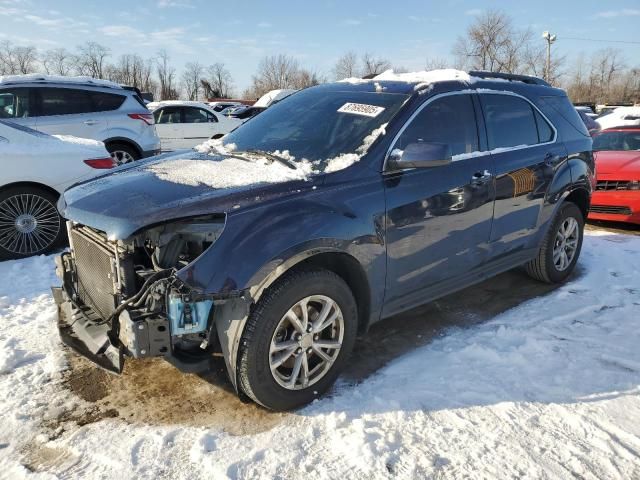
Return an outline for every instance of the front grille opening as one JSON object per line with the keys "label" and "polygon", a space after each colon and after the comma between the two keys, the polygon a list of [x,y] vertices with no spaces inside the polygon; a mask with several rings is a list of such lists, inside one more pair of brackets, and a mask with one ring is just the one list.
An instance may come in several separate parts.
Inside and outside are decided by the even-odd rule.
{"label": "front grille opening", "polygon": [[596,186],[596,190],[599,191],[626,190],[628,190],[630,186],[631,181],[617,180],[606,180],[602,181],[598,181]]}
{"label": "front grille opening", "polygon": [[77,292],[79,299],[83,304],[93,308],[101,317],[106,318],[112,314],[116,306],[116,290],[117,280],[115,272],[115,255],[81,229],[72,228],[70,232],[75,261],[77,284]]}
{"label": "front grille opening", "polygon": [[626,206],[618,206],[596,205],[591,205],[590,212],[595,213],[610,214],[627,215],[631,215],[632,211],[630,207]]}

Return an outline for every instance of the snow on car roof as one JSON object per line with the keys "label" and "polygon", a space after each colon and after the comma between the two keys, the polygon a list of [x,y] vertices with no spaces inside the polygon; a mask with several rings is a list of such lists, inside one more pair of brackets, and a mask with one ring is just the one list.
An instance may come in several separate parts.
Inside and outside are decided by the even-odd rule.
{"label": "snow on car roof", "polygon": [[0,76],[0,84],[26,83],[41,82],[58,83],[81,84],[91,84],[96,86],[122,89],[123,87],[119,84],[108,80],[98,79],[87,76],[64,76],[56,75],[34,74],[26,74],[24,75],[10,75]]}
{"label": "snow on car roof", "polygon": [[366,83],[372,83],[376,84],[380,81],[390,81],[410,83],[416,83],[415,90],[420,90],[434,83],[448,81],[462,81],[469,84],[475,82],[477,79],[471,76],[466,72],[454,69],[439,69],[427,71],[420,71],[401,73],[396,73],[390,69],[370,79],[354,78],[347,78],[339,81],[345,83],[357,84]]}
{"label": "snow on car roof", "polygon": [[150,111],[158,108],[162,106],[174,105],[175,106],[195,106],[208,109],[209,110],[211,109],[210,105],[206,103],[198,101],[174,100],[162,100],[164,101],[152,102],[148,103],[147,107]]}

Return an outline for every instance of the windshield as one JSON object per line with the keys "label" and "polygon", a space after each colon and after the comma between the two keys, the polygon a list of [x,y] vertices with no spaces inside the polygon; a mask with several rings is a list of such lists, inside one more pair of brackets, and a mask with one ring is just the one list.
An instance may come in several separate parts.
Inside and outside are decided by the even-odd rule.
{"label": "windshield", "polygon": [[610,131],[601,133],[593,138],[593,151],[625,151],[640,150],[640,130],[636,131]]}
{"label": "windshield", "polygon": [[288,158],[296,162],[306,161],[319,162],[322,170],[329,160],[344,154],[356,154],[368,136],[391,119],[400,108],[407,97],[407,95],[350,91],[328,91],[323,88],[311,88],[294,94],[272,106],[236,130],[223,138],[224,146],[234,146],[236,151],[245,151],[288,152]]}

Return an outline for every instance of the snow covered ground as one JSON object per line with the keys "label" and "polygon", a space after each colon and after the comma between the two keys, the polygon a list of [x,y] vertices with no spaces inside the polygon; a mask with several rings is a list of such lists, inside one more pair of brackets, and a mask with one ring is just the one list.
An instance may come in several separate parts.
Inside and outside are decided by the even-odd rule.
{"label": "snow covered ground", "polygon": [[[578,275],[571,282],[476,326],[451,330],[439,338],[399,358],[357,386],[340,385],[333,395],[289,416],[265,432],[235,436],[220,429],[175,424],[163,426],[132,424],[116,417],[80,426],[63,418],[87,403],[65,388],[62,378],[67,361],[56,337],[54,304],[47,287],[56,281],[50,256],[0,263],[0,478],[84,478],[124,479],[311,478],[364,479],[391,478],[640,478],[640,237],[595,231],[587,232]],[[184,392],[184,401],[187,405],[190,392]]]}

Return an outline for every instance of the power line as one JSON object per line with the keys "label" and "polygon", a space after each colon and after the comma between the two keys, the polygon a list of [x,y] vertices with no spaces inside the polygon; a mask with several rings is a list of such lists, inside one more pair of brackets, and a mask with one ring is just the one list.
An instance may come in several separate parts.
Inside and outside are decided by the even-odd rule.
{"label": "power line", "polygon": [[568,37],[562,36],[558,38],[561,40],[567,39],[568,40],[574,40],[585,41],[598,42],[613,43],[632,44],[636,44],[640,45],[640,41],[631,41],[615,40],[593,39],[586,38]]}

